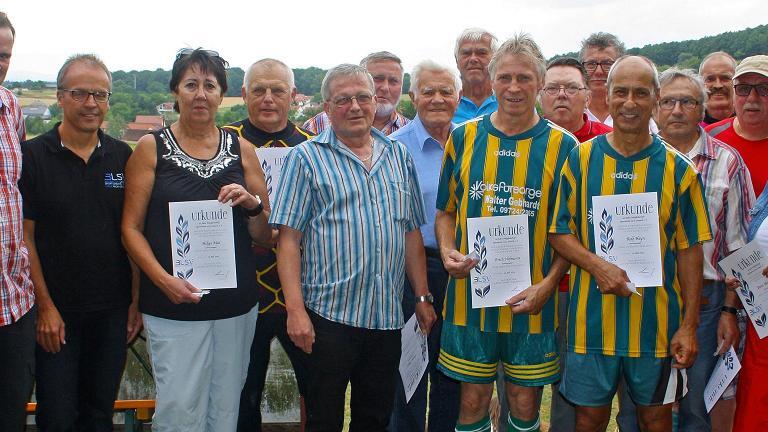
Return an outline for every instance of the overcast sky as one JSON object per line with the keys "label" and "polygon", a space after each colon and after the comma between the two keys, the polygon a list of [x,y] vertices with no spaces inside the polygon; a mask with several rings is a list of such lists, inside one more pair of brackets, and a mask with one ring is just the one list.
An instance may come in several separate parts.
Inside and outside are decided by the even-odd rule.
{"label": "overcast sky", "polygon": [[546,57],[577,50],[582,39],[596,31],[609,31],[620,37],[629,48],[653,43],[693,39],[765,24],[767,20],[765,0],[696,1],[678,0],[537,0],[521,1],[499,0],[320,1],[296,0],[215,1],[111,0],[92,1],[74,0],[43,2],[24,0],[4,0],[0,9],[8,14],[16,29],[17,36],[7,80],[54,79],[58,68],[70,54],[89,51],[100,56],[111,70],[170,69],[177,49],[184,47],[202,47],[219,51],[231,66],[245,67],[259,58],[272,57],[285,61],[291,67],[328,67],[345,62],[356,63],[369,52],[388,49],[401,57],[407,70],[419,61],[428,58],[447,65],[453,65],[453,47],[456,36],[466,27],[482,27],[494,33],[502,40],[521,30],[530,33],[540,45]]}

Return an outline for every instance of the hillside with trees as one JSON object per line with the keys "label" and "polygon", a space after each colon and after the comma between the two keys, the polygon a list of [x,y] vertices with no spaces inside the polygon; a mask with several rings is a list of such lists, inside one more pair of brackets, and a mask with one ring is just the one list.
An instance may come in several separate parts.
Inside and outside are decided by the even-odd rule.
{"label": "hillside with trees", "polygon": [[[768,24],[693,40],[654,44],[628,49],[629,53],[647,56],[663,69],[673,65],[684,67],[697,68],[702,58],[709,53],[720,50],[728,52],[738,59],[757,54],[768,54]],[[134,119],[137,114],[157,114],[155,106],[171,100],[169,92],[170,71],[161,69],[137,71],[113,71],[113,94],[110,102],[111,108],[107,118],[109,124],[108,133],[119,137],[126,124]],[[317,67],[293,68],[297,92],[313,97],[314,104],[320,102],[320,86],[326,71]],[[225,96],[240,97],[244,73],[243,68],[235,67],[228,70],[228,90]],[[240,104],[218,110],[217,122],[223,124],[243,118],[248,114],[244,105]],[[46,91],[46,83],[42,81],[25,81],[21,82],[6,82],[4,86],[19,91]],[[46,131],[51,125],[38,118],[27,119],[28,131],[34,135]],[[316,105],[300,114],[292,110],[292,120],[300,122],[320,109]],[[401,100],[398,110],[411,116],[416,112],[409,100]],[[60,120],[60,111],[54,102],[50,107],[53,122]],[[403,89],[407,94],[411,79],[406,73]],[[578,56],[578,53],[568,53],[556,56]],[[48,91],[53,91],[48,84]]]}

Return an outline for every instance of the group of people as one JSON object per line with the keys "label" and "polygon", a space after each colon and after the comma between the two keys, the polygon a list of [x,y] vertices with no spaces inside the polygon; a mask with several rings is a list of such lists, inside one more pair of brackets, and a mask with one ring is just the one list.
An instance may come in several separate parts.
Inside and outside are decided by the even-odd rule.
{"label": "group of people", "polygon": [[[768,55],[751,56],[739,62],[723,51],[706,56],[698,72],[671,68],[660,74],[648,58],[625,55],[624,45],[610,33],[595,33],[583,41],[579,57],[546,61],[533,38],[521,33],[502,43],[483,29],[466,29],[455,41],[455,69],[424,59],[413,68],[408,93],[418,114],[411,121],[396,111],[405,76],[400,58],[385,50],[329,69],[321,85],[323,111],[299,127],[287,118],[296,91],[292,69],[277,59],[261,59],[247,69],[241,91],[249,117],[219,128],[214,117],[227,89],[227,62],[214,50],[182,49],[174,60],[169,86],[179,120],[140,139],[135,149],[101,131],[111,95],[111,72],[96,55],[74,55],[64,63],[56,80],[63,120],[46,133],[26,141],[21,110],[13,93],[0,86],[0,209],[2,237],[0,311],[0,431],[23,431],[26,403],[35,380],[39,430],[112,430],[112,409],[126,359],[126,346],[144,327],[157,391],[152,428],[158,431],[261,431],[261,400],[272,338],[278,338],[292,364],[301,396],[302,427],[309,431],[342,431],[346,389],[351,384],[351,431],[491,431],[489,408],[495,384],[504,409],[501,431],[538,431],[542,386],[553,385],[550,431],[601,431],[608,426],[614,394],[619,393],[621,431],[671,431],[677,405],[677,431],[768,429],[766,371],[768,345],[746,321],[731,280],[718,268],[718,261],[755,238],[768,251],[768,192],[754,197],[768,180],[768,170],[759,162],[768,152]],[[215,199],[232,207],[237,284],[229,289],[205,290],[174,274],[169,203]],[[635,289],[625,270],[597,255],[593,218],[594,197],[646,193],[656,196],[663,284]],[[506,306],[474,307],[471,274],[480,264],[467,220],[525,214],[531,286],[506,300]],[[429,369],[409,400],[398,373],[403,323],[414,314],[422,332],[428,335]],[[742,373],[709,414],[702,394],[718,357],[731,347],[744,349]],[[256,148],[290,147],[272,203]],[[0,13],[0,84],[4,78],[16,36],[8,17]]]}

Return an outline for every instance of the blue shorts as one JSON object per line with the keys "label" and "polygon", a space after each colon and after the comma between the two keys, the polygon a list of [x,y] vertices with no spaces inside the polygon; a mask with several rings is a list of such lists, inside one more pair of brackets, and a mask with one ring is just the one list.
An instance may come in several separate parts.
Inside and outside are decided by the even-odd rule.
{"label": "blue shorts", "polygon": [[607,356],[602,354],[579,354],[568,351],[565,355],[565,367],[563,379],[560,385],[560,391],[565,398],[577,406],[594,407],[610,405],[616,392],[621,376],[625,380],[630,397],[638,405],[651,406],[662,405],[674,402],[682,398],[687,392],[687,379],[685,370],[672,368],[672,358]]}

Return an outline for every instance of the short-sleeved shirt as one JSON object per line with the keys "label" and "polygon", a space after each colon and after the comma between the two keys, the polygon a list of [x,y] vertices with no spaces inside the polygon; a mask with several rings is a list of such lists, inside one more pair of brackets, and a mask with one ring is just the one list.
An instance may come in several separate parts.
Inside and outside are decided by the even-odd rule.
{"label": "short-sleeved shirt", "polygon": [[[277,269],[275,248],[267,248],[253,244],[252,247],[255,257],[257,281],[257,286],[259,293],[259,313],[285,313],[285,302],[280,283]],[[231,131],[246,139],[258,148],[281,147],[293,147],[309,139],[312,135],[296,126],[289,121],[285,128],[280,131],[273,133],[266,132],[253,125],[248,118],[222,127],[224,130]]]}
{"label": "short-sleeved shirt", "polygon": [[0,326],[13,324],[26,314],[34,305],[34,292],[30,274],[28,251],[23,241],[22,198],[18,186],[22,168],[22,156],[20,144],[25,138],[24,119],[18,101],[11,91],[0,85],[0,243],[0,305]]}
{"label": "short-sleeved shirt", "polygon": [[121,226],[125,180],[124,169],[132,149],[125,143],[98,131],[99,142],[87,162],[63,146],[59,132],[59,123],[51,130],[22,144],[23,168],[20,186],[24,201],[24,218],[35,222],[35,242],[47,288],[58,310],[73,312],[89,312],[126,307],[131,301],[131,272],[128,258],[121,241]]}
{"label": "short-sleeved shirt", "polygon": [[269,223],[289,227],[302,232],[301,285],[306,307],[328,320],[355,327],[373,329],[399,329],[404,323],[401,304],[405,264],[405,234],[425,224],[424,205],[413,159],[403,144],[391,140],[375,129],[370,130],[376,147],[370,172],[356,155],[338,139],[331,127],[316,137],[297,146],[289,153],[283,169]]}
{"label": "short-sleeved shirt", "polygon": [[729,145],[739,152],[749,170],[753,186],[753,190],[758,191],[762,191],[768,181],[768,166],[765,162],[768,158],[768,138],[760,140],[748,140],[737,134],[733,125],[735,117],[732,117],[710,125],[705,128],[708,134]]}
{"label": "short-sleeved shirt", "polygon": [[495,95],[491,94],[478,106],[470,99],[464,96],[461,97],[452,121],[457,124],[492,113],[498,109],[498,103]]}
{"label": "short-sleeved shirt", "polygon": [[652,144],[630,157],[621,156],[608,142],[605,134],[584,143],[572,150],[563,169],[550,233],[574,234],[585,248],[594,253],[595,247],[593,224],[591,219],[592,197],[619,194],[656,192],[658,200],[661,256],[663,269],[663,286],[638,288],[642,296],[621,297],[601,294],[592,275],[575,265],[571,266],[567,343],[568,350],[573,352],[633,357],[668,357],[669,342],[682,321],[682,294],[677,274],[677,251],[711,239],[710,229],[702,183],[693,163],[654,134]]}
{"label": "short-sleeved shirt", "polygon": [[[518,135],[507,136],[493,126],[489,115],[459,125],[451,134],[446,146],[437,199],[437,209],[456,214],[455,245],[462,254],[468,254],[467,218],[523,214],[528,216],[529,247],[532,284],[539,282],[548,274],[554,253],[547,239],[547,227],[556,196],[560,172],[569,152],[577,143],[575,137],[550,121],[542,119],[532,128]],[[513,317],[509,307],[471,308],[470,280],[456,279],[450,276],[443,310],[444,318],[455,325],[477,327],[484,331],[526,333],[538,333],[556,330],[557,323],[554,298],[549,299],[540,313],[534,315],[520,314]]]}

